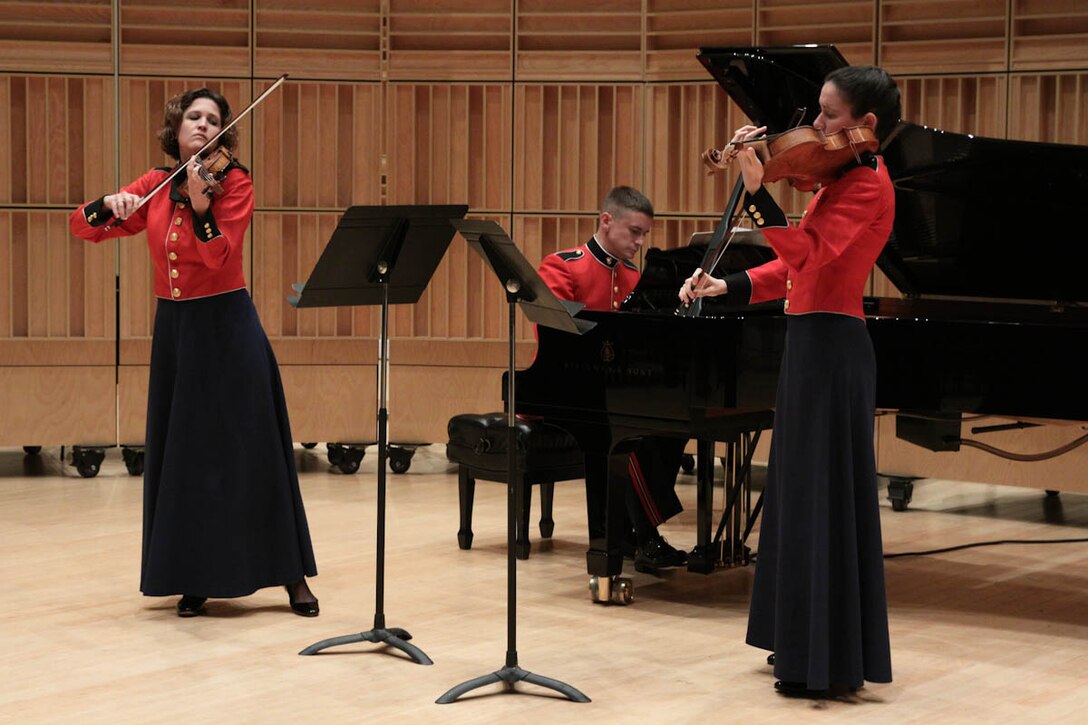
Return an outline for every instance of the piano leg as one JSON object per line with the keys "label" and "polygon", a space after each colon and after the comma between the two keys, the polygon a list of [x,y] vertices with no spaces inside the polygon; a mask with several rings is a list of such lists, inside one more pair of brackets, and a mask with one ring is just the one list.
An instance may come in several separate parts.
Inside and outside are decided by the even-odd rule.
{"label": "piano leg", "polygon": [[713,441],[698,440],[697,448],[697,544],[689,556],[687,567],[688,571],[706,574],[713,572],[719,558],[719,552],[711,538],[711,533],[713,510],[713,487],[714,445]]}

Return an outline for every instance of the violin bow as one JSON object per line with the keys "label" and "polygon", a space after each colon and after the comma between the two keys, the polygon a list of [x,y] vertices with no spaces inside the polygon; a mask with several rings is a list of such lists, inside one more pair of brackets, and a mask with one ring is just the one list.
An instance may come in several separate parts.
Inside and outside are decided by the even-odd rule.
{"label": "violin bow", "polygon": [[[214,136],[209,140],[193,155],[198,157],[217,142],[219,138],[233,127],[276,89],[288,78],[288,74],[284,73]],[[136,205],[133,209],[133,213],[143,206],[147,201],[168,184],[188,165],[188,161],[181,163],[163,180],[149,192],[139,199]],[[114,224],[110,223],[105,226],[106,231],[113,228]]]}
{"label": "violin bow", "polygon": [[[702,271],[700,280],[711,274],[723,257],[734,235],[733,231],[740,215],[738,208],[744,189],[743,175],[737,180],[723,214],[709,242],[700,267]],[[675,312],[678,316],[687,317],[697,317],[701,311],[701,298],[697,298],[690,303],[683,303]],[[729,238],[725,239],[726,232],[729,232]],[[696,285],[700,283],[693,280],[692,284]]]}

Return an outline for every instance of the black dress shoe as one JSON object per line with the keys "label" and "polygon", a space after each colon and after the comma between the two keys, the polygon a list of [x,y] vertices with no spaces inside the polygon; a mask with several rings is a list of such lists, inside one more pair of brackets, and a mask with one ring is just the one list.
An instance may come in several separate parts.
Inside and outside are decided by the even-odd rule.
{"label": "black dress shoe", "polygon": [[313,596],[304,580],[291,585],[285,585],[289,598],[290,606],[293,612],[301,616],[310,617],[315,617],[319,615],[319,607],[317,599],[310,601],[296,601],[293,596],[300,595],[306,595]]}
{"label": "black dress shoe", "polygon": [[319,615],[319,606],[317,601],[311,602],[291,602],[290,605],[292,610],[298,615],[308,617],[315,617]]}
{"label": "black dress shoe", "polygon": [[774,688],[783,696],[813,699],[832,699],[855,693],[858,687],[834,684],[827,689],[810,689],[803,683],[782,681],[780,680],[775,682]]}
{"label": "black dress shoe", "polygon": [[774,683],[774,687],[777,692],[788,697],[794,697],[816,699],[820,699],[826,696],[826,690],[812,690],[808,688],[805,683],[797,682],[792,682],[779,680]]}
{"label": "black dress shoe", "polygon": [[183,595],[178,601],[176,606],[178,616],[185,618],[198,616],[203,613],[205,603],[208,598],[188,595]]}
{"label": "black dress shoe", "polygon": [[635,554],[635,570],[646,573],[655,573],[660,569],[683,566],[687,563],[687,553],[672,546],[660,535],[650,537],[640,545]]}

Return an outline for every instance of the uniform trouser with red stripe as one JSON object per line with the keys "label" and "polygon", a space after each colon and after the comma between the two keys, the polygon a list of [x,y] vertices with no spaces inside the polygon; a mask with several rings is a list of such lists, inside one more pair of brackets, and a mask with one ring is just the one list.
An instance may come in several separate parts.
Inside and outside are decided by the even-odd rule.
{"label": "uniform trouser with red stripe", "polygon": [[626,496],[626,507],[638,541],[642,542],[657,532],[657,527],[682,510],[682,505],[675,491],[675,481],[686,443],[683,439],[650,436],[642,439],[631,454],[628,469],[632,485]]}

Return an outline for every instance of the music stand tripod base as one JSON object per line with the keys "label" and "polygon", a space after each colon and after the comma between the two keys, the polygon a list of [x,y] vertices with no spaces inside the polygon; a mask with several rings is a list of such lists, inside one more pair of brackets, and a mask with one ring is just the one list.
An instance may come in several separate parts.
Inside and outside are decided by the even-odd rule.
{"label": "music stand tripod base", "polygon": [[502,682],[508,692],[515,691],[515,684],[521,681],[547,688],[558,692],[574,702],[585,703],[591,702],[590,698],[572,686],[557,680],[532,673],[516,666],[508,666],[490,674],[478,677],[460,684],[452,688],[436,700],[436,704],[448,704],[456,700],[469,691],[495,683]]}
{"label": "music stand tripod base", "polygon": [[314,655],[326,648],[336,646],[361,642],[369,642],[379,644],[384,644],[404,652],[416,663],[424,665],[432,665],[433,661],[421,650],[407,641],[411,639],[411,635],[405,630],[400,628],[376,628],[369,631],[330,638],[311,645],[299,652],[300,655]]}

